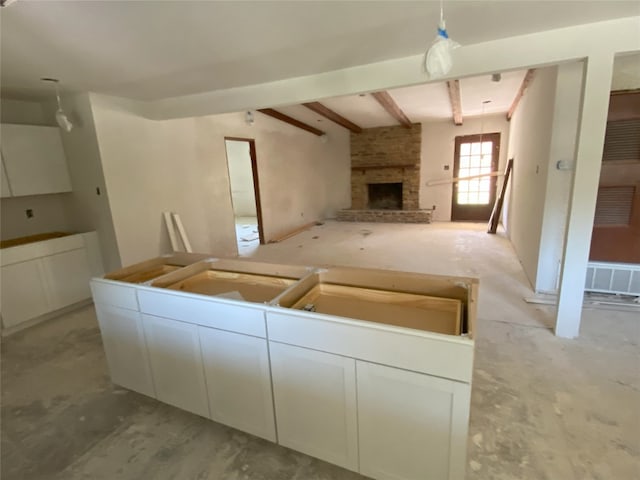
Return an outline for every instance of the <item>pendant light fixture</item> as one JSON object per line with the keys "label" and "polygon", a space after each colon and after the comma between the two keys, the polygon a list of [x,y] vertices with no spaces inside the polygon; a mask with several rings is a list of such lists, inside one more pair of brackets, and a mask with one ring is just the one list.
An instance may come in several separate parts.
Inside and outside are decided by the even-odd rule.
{"label": "pendant light fixture", "polygon": [[440,0],[440,19],[437,31],[437,36],[425,54],[424,63],[425,68],[431,78],[441,77],[447,74],[451,69],[453,64],[452,55],[452,51],[461,45],[449,38],[446,28],[443,11],[443,0]]}
{"label": "pendant light fixture", "polygon": [[59,91],[59,80],[52,78],[43,78],[40,80],[47,82],[53,83],[55,86],[55,90],[58,108],[55,115],[56,121],[61,129],[68,133],[72,130],[73,126],[72,122],[68,118],[62,108],[61,103]]}

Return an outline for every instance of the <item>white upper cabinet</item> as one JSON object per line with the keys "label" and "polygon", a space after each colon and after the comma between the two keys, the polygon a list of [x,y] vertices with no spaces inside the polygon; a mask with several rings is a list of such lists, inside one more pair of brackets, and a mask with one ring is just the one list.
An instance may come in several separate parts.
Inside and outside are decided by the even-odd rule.
{"label": "white upper cabinet", "polygon": [[0,166],[0,179],[1,183],[0,192],[0,197],[5,198],[11,196],[11,193],[4,164],[4,160],[2,158],[2,162]]}
{"label": "white upper cabinet", "polygon": [[[72,191],[71,184],[59,129],[55,127],[26,125],[2,124],[1,129],[2,144],[1,148],[8,181],[13,196],[20,196],[67,192]],[[5,181],[3,177],[2,186],[4,196]]]}

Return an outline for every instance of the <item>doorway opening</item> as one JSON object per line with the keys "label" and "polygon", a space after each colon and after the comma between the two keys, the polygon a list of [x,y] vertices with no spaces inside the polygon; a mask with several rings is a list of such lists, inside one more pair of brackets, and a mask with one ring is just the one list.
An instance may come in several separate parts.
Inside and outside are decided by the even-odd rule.
{"label": "doorway opening", "polygon": [[230,137],[225,137],[225,146],[230,183],[231,197],[234,214],[236,237],[239,256],[251,256],[259,246],[264,243],[264,239],[256,154],[255,143],[253,139]]}
{"label": "doorway opening", "polygon": [[496,174],[498,167],[500,139],[500,133],[491,133],[490,134],[459,136],[455,138],[454,169],[454,177],[459,179],[453,186],[452,212],[451,221],[489,221],[495,201],[496,193]]}

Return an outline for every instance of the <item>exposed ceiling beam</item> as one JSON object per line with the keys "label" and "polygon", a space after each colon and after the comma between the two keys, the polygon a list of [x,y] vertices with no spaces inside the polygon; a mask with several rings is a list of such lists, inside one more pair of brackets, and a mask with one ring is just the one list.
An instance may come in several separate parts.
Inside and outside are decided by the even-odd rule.
{"label": "exposed ceiling beam", "polygon": [[535,71],[535,69],[528,69],[526,74],[514,99],[507,113],[506,119],[510,121],[527,87],[529,86],[533,79]]}
{"label": "exposed ceiling beam", "polygon": [[463,124],[463,120],[461,107],[460,84],[458,79],[451,81],[447,81],[447,87],[449,95],[451,105],[452,113],[454,124],[458,126]]}
{"label": "exposed ceiling beam", "polygon": [[406,128],[411,128],[411,122],[408,118],[400,108],[395,102],[391,96],[387,91],[373,92],[372,95],[385,110],[392,116],[403,126]]}
{"label": "exposed ceiling beam", "polygon": [[274,118],[291,125],[319,136],[325,135],[325,132],[293,118],[278,111],[270,108],[265,109],[259,109],[258,111],[266,115]]}
{"label": "exposed ceiling beam", "polygon": [[318,114],[349,130],[354,133],[362,133],[362,128],[325,106],[319,102],[311,102],[309,103],[303,103],[304,106]]}

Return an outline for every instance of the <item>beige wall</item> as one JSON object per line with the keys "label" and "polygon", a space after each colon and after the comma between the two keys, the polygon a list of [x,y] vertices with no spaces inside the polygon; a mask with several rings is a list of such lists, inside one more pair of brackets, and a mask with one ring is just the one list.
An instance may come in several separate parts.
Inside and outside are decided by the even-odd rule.
{"label": "beige wall", "polygon": [[233,208],[235,216],[256,217],[256,208],[249,142],[243,141],[236,141],[228,140],[226,143],[226,154],[230,179]]}
{"label": "beige wall", "polygon": [[508,197],[505,207],[505,228],[530,282],[535,287],[536,282],[547,181],[547,174],[549,163],[556,88],[557,67],[551,67],[537,70],[535,77],[519,104],[511,122],[508,158],[514,158],[513,176]]}
{"label": "beige wall", "polygon": [[162,219],[162,211],[179,212],[194,250],[222,256],[235,255],[237,250],[224,140],[225,136],[255,139],[265,235],[267,241],[306,223],[334,215],[337,209],[347,207],[349,203],[349,156],[348,133],[335,130],[327,143],[322,143],[318,137],[260,114],[253,126],[246,125],[243,113],[162,121],[149,120],[139,115],[136,103],[124,99],[92,94],[91,99],[98,141],[120,255],[124,265],[170,251],[168,239]]}
{"label": "beige wall", "polygon": [[[455,126],[451,120],[426,122],[422,124],[422,135],[420,208],[431,208],[435,205],[436,209],[433,213],[433,221],[451,221],[452,183],[428,186],[425,183],[432,181],[447,180],[453,178],[455,137],[475,134],[500,132],[500,147],[499,170],[503,172],[507,157],[507,147],[509,139],[509,125],[504,114],[499,115],[488,115],[484,117],[484,123],[480,117],[465,118],[462,126]],[[443,169],[446,165],[450,166],[448,170]],[[500,189],[501,179],[497,183]]]}
{"label": "beige wall", "polygon": [[[55,231],[74,231],[73,223],[68,215],[71,193],[61,194],[39,195],[8,198],[3,198],[0,202],[0,224],[2,240]],[[32,209],[34,215],[31,219],[26,217],[26,209]]]}
{"label": "beige wall", "polygon": [[[560,263],[562,259],[570,193],[572,184],[572,172],[575,161],[575,149],[582,88],[583,62],[573,62],[558,66],[550,149],[547,173],[544,210],[540,238],[538,265],[534,287],[536,291],[556,293],[557,289]],[[568,169],[557,169],[558,161],[566,162]]]}

